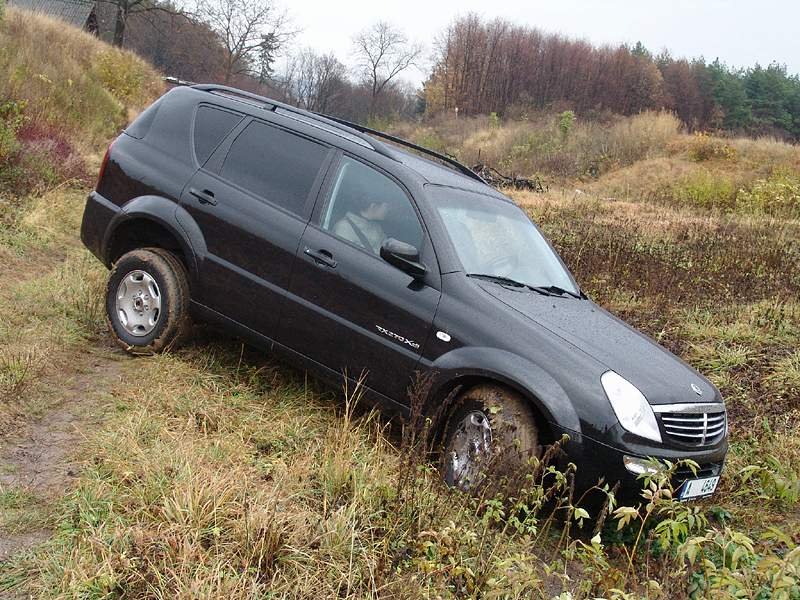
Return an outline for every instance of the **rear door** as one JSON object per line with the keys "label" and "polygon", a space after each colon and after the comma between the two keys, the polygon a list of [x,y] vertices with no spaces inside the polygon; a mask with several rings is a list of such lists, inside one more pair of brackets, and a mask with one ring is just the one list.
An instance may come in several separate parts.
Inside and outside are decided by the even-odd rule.
{"label": "rear door", "polygon": [[389,398],[403,403],[430,331],[440,296],[440,289],[414,278],[383,260],[378,253],[381,241],[390,236],[423,249],[422,258],[430,270],[430,282],[438,278],[438,269],[429,241],[411,199],[397,182],[372,166],[344,155],[331,179],[328,192],[318,216],[307,227],[299,248],[281,327],[281,336],[285,344],[331,369],[356,379],[363,375],[367,386]]}
{"label": "rear door", "polygon": [[206,253],[199,271],[201,289],[199,301],[214,310],[270,338],[275,337],[277,323],[299,242],[308,221],[313,203],[332,153],[329,147],[271,123],[248,118],[238,125],[205,161],[184,190],[181,203],[200,227],[206,243]]}

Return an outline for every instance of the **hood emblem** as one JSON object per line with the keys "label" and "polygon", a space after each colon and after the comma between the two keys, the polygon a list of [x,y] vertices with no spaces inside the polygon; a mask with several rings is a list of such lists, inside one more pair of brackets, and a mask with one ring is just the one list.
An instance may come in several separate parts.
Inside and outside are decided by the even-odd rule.
{"label": "hood emblem", "polygon": [[700,387],[694,383],[691,383],[691,388],[698,396],[702,396],[704,394],[703,393]]}

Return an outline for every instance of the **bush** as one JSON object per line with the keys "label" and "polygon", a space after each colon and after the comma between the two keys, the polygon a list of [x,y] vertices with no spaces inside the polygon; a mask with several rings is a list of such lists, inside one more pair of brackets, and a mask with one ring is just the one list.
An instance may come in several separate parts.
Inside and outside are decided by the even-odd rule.
{"label": "bush", "polygon": [[132,55],[109,49],[98,54],[94,66],[99,80],[106,89],[124,105],[140,101],[145,77],[140,60]]}
{"label": "bush", "polygon": [[695,161],[700,162],[718,158],[731,160],[737,157],[735,148],[718,138],[710,137],[706,132],[701,132],[695,134],[692,138],[689,149],[689,156]]}
{"label": "bush", "polygon": [[88,182],[89,178],[84,160],[74,146],[67,141],[62,132],[50,126],[33,122],[25,116],[24,111],[26,104],[22,102],[7,101],[0,103],[0,191],[15,196],[22,196],[47,189],[67,181],[76,180]]}
{"label": "bush", "polygon": [[575,120],[575,113],[569,110],[563,112],[559,115],[558,126],[562,139],[566,140],[574,124]]}
{"label": "bush", "polygon": [[2,169],[4,163],[17,153],[19,149],[19,143],[17,139],[17,133],[23,122],[22,112],[24,108],[24,103],[11,101],[8,101],[0,103],[0,169]]}
{"label": "bush", "polygon": [[731,208],[735,205],[736,189],[732,181],[725,176],[704,169],[697,171],[677,182],[676,186],[672,190],[672,199],[681,204],[685,204],[708,209],[718,209]]}
{"label": "bush", "polygon": [[757,180],[750,190],[743,189],[739,191],[736,200],[736,205],[739,210],[750,213],[763,214],[779,217],[800,218],[800,173],[794,172],[787,169],[779,169],[766,179]]}

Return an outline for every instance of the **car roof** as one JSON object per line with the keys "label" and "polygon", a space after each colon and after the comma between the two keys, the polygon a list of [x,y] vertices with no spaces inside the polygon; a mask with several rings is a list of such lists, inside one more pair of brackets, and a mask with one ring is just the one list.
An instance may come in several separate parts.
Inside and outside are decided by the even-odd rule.
{"label": "car roof", "polygon": [[506,199],[508,199],[483,181],[480,176],[451,157],[391,135],[334,117],[301,109],[269,98],[227,86],[212,84],[193,84],[192,89],[213,93],[224,98],[242,102],[251,109],[269,110],[300,121],[305,124],[323,129],[355,144],[365,151],[374,151],[399,163],[426,183],[460,188]]}

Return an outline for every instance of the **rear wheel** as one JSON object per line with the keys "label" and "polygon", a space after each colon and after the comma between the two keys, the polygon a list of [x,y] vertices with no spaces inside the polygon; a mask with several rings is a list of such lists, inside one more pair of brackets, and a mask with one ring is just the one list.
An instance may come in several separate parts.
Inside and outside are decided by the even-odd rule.
{"label": "rear wheel", "polygon": [[182,263],[171,253],[158,247],[133,250],[123,255],[115,264],[109,276],[106,294],[106,315],[110,331],[116,342],[132,354],[152,354],[177,345],[187,336],[190,325],[189,308],[190,297],[187,273]]}
{"label": "rear wheel", "polygon": [[513,475],[519,472],[529,458],[540,455],[539,435],[534,417],[523,398],[511,390],[500,386],[487,384],[473,387],[462,394],[458,399],[447,423],[443,442],[442,471],[446,484],[467,490],[480,483],[485,476]]}

